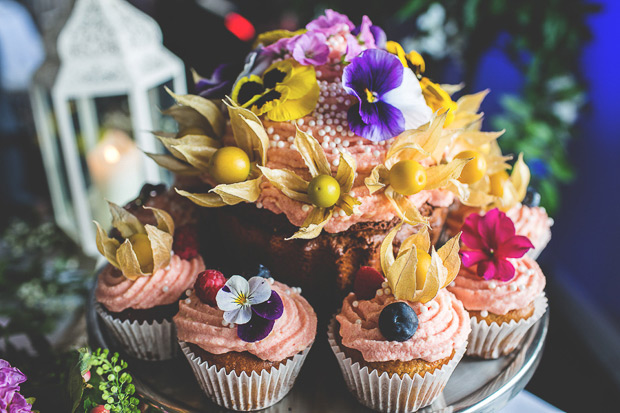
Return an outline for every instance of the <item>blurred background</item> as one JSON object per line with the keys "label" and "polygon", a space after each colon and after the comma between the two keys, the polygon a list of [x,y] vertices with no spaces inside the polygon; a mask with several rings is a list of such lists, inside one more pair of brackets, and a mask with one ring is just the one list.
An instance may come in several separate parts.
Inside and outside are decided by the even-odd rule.
{"label": "blurred background", "polygon": [[416,49],[425,57],[428,71],[438,83],[464,83],[463,94],[491,89],[483,105],[486,130],[508,130],[499,142],[504,152],[523,152],[544,205],[555,220],[552,241],[539,260],[547,276],[551,313],[549,337],[543,361],[527,389],[555,406],[567,411],[586,410],[618,401],[620,385],[620,274],[618,267],[620,223],[616,213],[620,200],[620,116],[615,99],[620,96],[618,40],[619,36],[620,2],[609,0],[522,0],[514,3],[501,0],[308,1],[304,0],[113,0],[135,6],[153,21],[122,9],[114,14],[101,7],[111,0],[0,0],[0,287],[0,332],[3,351],[19,352],[25,342],[32,352],[48,341],[58,346],[71,341],[71,331],[80,331],[79,315],[95,264],[92,252],[92,219],[106,221],[103,197],[122,204],[136,197],[143,183],[169,182],[170,178],[139,152],[157,148],[148,131],[172,127],[158,112],[172,103],[162,86],[181,92],[194,88],[190,68],[207,78],[222,61],[240,66],[257,32],[279,28],[295,30],[327,8],[338,10],[357,22],[366,14],[407,50]]}

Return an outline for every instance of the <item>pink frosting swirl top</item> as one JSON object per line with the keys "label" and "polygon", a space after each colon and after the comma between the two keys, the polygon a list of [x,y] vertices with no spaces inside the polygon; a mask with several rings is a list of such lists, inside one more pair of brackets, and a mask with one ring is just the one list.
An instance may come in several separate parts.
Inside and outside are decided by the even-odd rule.
{"label": "pink frosting swirl top", "polygon": [[312,343],[316,335],[317,318],[315,312],[306,300],[298,293],[282,283],[276,282],[271,286],[281,297],[284,309],[282,317],[276,320],[272,331],[265,339],[252,343],[246,342],[238,338],[236,329],[223,325],[223,311],[200,301],[193,292],[189,298],[190,304],[185,301],[180,302],[179,312],[174,318],[179,340],[196,344],[208,352],[214,354],[221,354],[229,352],[250,352],[262,360],[275,361],[281,361],[302,351]]}
{"label": "pink frosting swirl top", "polygon": [[536,251],[542,250],[547,244],[551,237],[551,231],[550,229],[553,224],[553,219],[549,217],[543,207],[530,207],[519,204],[507,211],[507,216],[514,222],[516,233],[528,237],[533,244]]}
{"label": "pink frosting swirl top", "polygon": [[463,305],[448,291],[442,288],[434,300],[426,304],[420,303],[408,303],[414,310],[418,316],[419,324],[417,330],[412,338],[404,342],[388,341],[384,338],[379,329],[378,322],[381,311],[385,306],[397,301],[392,294],[376,296],[372,299],[357,301],[354,293],[350,293],[344,300],[341,312],[336,317],[340,325],[340,333],[343,345],[361,352],[364,360],[371,362],[380,361],[408,361],[416,359],[421,359],[430,362],[436,361],[450,356],[455,349],[465,343],[471,330],[468,312],[464,310]]}
{"label": "pink frosting swirl top", "polygon": [[190,260],[185,260],[176,255],[173,255],[168,266],[147,277],[141,277],[133,281],[123,277],[119,270],[109,264],[99,275],[97,288],[95,293],[97,301],[103,305],[111,312],[120,312],[129,308],[138,309],[148,309],[157,306],[171,304],[177,301],[184,291],[193,287],[198,274],[205,269],[204,262],[200,256]]}
{"label": "pink frosting swirl top", "polygon": [[448,288],[463,304],[466,309],[472,311],[487,311],[501,316],[512,310],[524,308],[542,293],[545,286],[546,280],[539,266],[531,257],[525,257],[511,261],[515,267],[515,277],[509,281],[505,282],[494,280],[485,280],[477,276],[475,267],[468,268],[461,267],[459,274]]}

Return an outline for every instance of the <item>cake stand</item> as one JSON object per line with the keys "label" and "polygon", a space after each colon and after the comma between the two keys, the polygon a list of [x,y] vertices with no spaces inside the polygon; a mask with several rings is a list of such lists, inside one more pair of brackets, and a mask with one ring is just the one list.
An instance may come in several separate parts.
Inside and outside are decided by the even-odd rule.
{"label": "cake stand", "polygon": [[[531,378],[541,359],[549,320],[549,309],[529,330],[519,348],[509,355],[495,360],[484,360],[465,357],[458,365],[440,397],[432,404],[418,412],[490,412],[499,410],[523,389]],[[316,340],[309,354],[293,389],[282,401],[263,411],[268,413],[291,412],[372,412],[359,403],[348,391],[335,358],[327,342],[327,326],[319,323]],[[179,351],[179,357],[170,361],[150,362],[137,360],[119,351],[128,363],[137,392],[145,402],[165,412],[192,413],[229,411],[210,402],[199,387],[187,361]],[[94,309],[94,287],[89,300],[87,315],[89,338],[91,346],[119,350],[112,338],[105,331]]]}

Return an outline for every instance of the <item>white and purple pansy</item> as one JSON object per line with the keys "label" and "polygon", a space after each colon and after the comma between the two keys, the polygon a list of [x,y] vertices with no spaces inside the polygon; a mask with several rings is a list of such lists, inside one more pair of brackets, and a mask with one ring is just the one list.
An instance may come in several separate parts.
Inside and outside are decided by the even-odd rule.
{"label": "white and purple pansy", "polygon": [[240,339],[247,342],[254,342],[264,339],[272,331],[275,321],[283,315],[283,304],[280,297],[271,287],[267,279],[257,276],[253,277],[248,280],[238,275],[233,275],[217,293],[216,300],[219,309],[225,312],[223,317],[226,322],[237,324],[237,334]]}
{"label": "white and purple pansy", "polygon": [[344,69],[342,80],[344,89],[351,95],[356,96],[360,104],[354,104],[348,111],[348,118],[349,128],[358,135],[375,142],[385,140],[396,136],[405,130],[417,128],[431,120],[432,112],[425,102],[419,82],[411,70],[406,70],[398,58],[394,55],[386,51],[378,49],[368,49],[352,60]]}

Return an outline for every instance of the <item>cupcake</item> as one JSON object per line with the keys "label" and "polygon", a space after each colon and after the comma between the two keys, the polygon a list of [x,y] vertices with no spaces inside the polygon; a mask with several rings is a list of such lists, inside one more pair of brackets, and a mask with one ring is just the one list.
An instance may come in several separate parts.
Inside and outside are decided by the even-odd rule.
{"label": "cupcake", "polygon": [[532,242],[533,248],[527,252],[527,256],[536,259],[548,244],[551,239],[551,228],[554,222],[548,215],[544,207],[539,206],[540,199],[540,195],[536,192],[530,189],[522,203],[517,204],[506,212],[506,215],[513,221],[517,235],[522,235],[527,237]]}
{"label": "cupcake", "polygon": [[523,255],[534,246],[526,236],[515,235],[514,225],[506,214],[494,208],[483,216],[472,214],[464,222],[462,240],[467,249],[461,251],[463,265],[457,277],[448,288],[463,304],[464,308],[470,313],[472,331],[469,338],[468,355],[486,358],[496,358],[510,353],[517,347],[528,330],[546,312],[547,302],[544,292],[545,278],[538,264],[530,257]]}
{"label": "cupcake", "polygon": [[235,274],[227,281],[219,271],[209,270],[199,275],[194,289],[187,299],[180,301],[179,312],[174,318],[182,351],[190,364],[200,386],[212,401],[225,408],[242,411],[258,410],[269,407],[282,399],[291,389],[316,336],[317,318],[312,308],[300,294],[300,289],[289,287],[270,278],[255,276],[248,280]]}
{"label": "cupcake", "polygon": [[400,225],[382,243],[382,268],[387,280],[377,271],[369,267],[362,268],[356,276],[355,289],[343,301],[342,308],[329,325],[328,338],[349,389],[360,402],[368,407],[384,412],[410,412],[431,404],[440,394],[465,351],[470,330],[469,316],[460,301],[444,288],[459,272],[458,237],[453,238],[437,251],[431,246],[427,229],[405,240],[395,259],[392,250],[392,241]]}
{"label": "cupcake", "polygon": [[[131,213],[115,204],[109,203],[112,216],[113,237],[109,237],[97,222],[97,246],[100,252],[110,263],[99,274],[95,295],[97,312],[118,343],[129,355],[146,360],[161,360],[173,358],[177,353],[176,335],[172,318],[178,312],[178,301],[194,283],[198,274],[204,270],[204,262],[196,251],[195,238],[185,229],[173,239],[174,223],[167,212],[154,208],[149,208],[157,225],[143,224]],[[173,253],[173,245],[178,252]]]}

